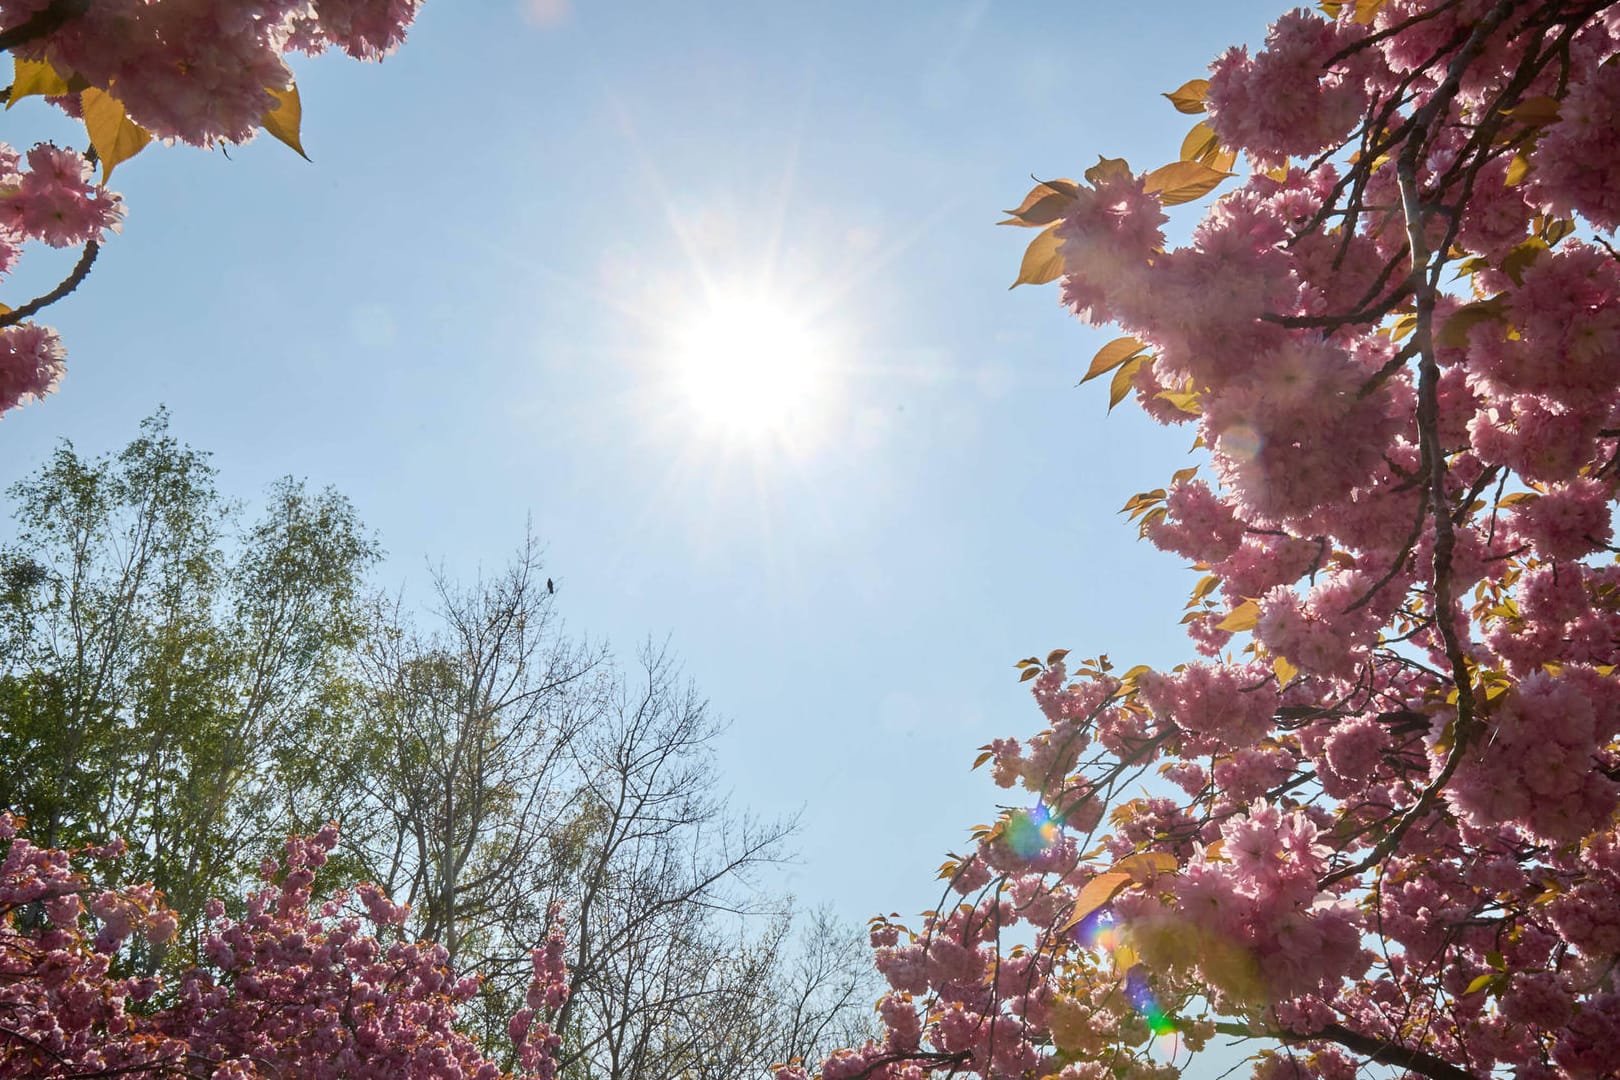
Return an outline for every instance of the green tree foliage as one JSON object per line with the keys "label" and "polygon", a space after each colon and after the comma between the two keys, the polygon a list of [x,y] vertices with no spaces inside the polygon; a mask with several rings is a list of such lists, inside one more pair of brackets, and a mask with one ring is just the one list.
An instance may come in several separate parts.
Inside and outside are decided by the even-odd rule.
{"label": "green tree foliage", "polygon": [[0,756],[10,764],[0,775],[0,804],[26,815],[42,844],[75,845],[122,835],[132,846],[121,875],[158,886],[190,932],[209,896],[226,895],[290,832],[320,823],[333,778],[323,774],[324,751],[346,742],[347,660],[358,638],[364,577],[378,552],[345,498],[330,490],[316,492],[289,478],[272,485],[259,516],[244,523],[241,509],[220,496],[206,455],[176,442],[161,411],[143,423],[139,436],[118,454],[88,460],[65,441],[35,475],[10,489],[17,535],[0,554]]}

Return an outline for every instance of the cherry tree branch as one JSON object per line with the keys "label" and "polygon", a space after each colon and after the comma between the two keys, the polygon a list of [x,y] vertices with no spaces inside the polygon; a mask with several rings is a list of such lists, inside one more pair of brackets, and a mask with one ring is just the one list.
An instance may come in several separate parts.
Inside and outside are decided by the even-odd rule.
{"label": "cherry tree branch", "polygon": [[90,240],[86,244],[77,263],[67,277],[52,290],[8,312],[0,314],[0,329],[17,324],[70,294],[86,279],[96,259],[99,249],[98,241]]}

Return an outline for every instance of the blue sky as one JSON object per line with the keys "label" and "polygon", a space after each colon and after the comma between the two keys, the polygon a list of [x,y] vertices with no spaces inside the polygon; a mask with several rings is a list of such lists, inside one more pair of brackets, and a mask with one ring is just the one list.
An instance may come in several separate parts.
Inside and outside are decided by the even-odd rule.
{"label": "blue sky", "polygon": [[[933,868],[1005,794],[967,770],[978,744],[1041,726],[1012,663],[1058,646],[1133,662],[1172,663],[1188,655],[1176,624],[1194,575],[1136,540],[1117,507],[1186,463],[1191,432],[1161,430],[1127,408],[1105,417],[1105,388],[1073,386],[1106,335],[1064,316],[1052,287],[1007,291],[1028,233],[993,226],[1039,176],[1076,175],[1104,152],[1146,169],[1172,160],[1190,122],[1161,99],[1230,43],[1258,39],[1276,8],[1263,4],[759,3],[558,5],[429,2],[406,47],[378,67],[334,57],[297,64],[310,164],[268,138],[225,154],[153,146],[114,175],[130,214],[84,288],[48,313],[70,350],[61,392],[0,422],[0,482],[30,473],[61,436],[90,452],[120,446],[161,402],[178,436],[214,453],[226,491],[248,500],[289,472],[346,492],[389,551],[379,580],[423,595],[430,560],[464,576],[503,563],[531,518],[571,630],[631,651],[642,638],[667,639],[715,710],[734,722],[719,751],[737,803],[765,816],[804,810],[799,862],[784,879],[806,904],[830,902],[849,920],[934,905]],[[695,412],[672,380],[680,336],[706,296],[760,295],[814,330],[828,373],[798,443],[744,438]],[[33,100],[7,114],[8,142],[72,136]],[[3,298],[16,304],[64,263],[28,257]]]}

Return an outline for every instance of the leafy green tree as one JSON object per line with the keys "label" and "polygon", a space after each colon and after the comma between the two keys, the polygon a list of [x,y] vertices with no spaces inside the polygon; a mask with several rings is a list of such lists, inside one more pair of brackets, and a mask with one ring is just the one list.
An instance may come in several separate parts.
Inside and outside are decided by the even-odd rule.
{"label": "leafy green tree", "polygon": [[321,824],[335,805],[334,778],[323,774],[322,763],[349,738],[347,669],[361,626],[364,575],[378,554],[345,497],[285,478],[272,486],[258,518],[242,525],[241,509],[219,495],[207,456],[173,439],[162,411],[143,422],[139,436],[118,454],[88,460],[65,441],[37,473],[10,489],[17,538],[0,553],[0,754],[12,765],[0,775],[0,805],[25,814],[44,845],[76,845],[120,835],[132,848],[120,871],[125,880],[154,882],[192,931],[209,896],[235,894],[238,882],[290,832]]}

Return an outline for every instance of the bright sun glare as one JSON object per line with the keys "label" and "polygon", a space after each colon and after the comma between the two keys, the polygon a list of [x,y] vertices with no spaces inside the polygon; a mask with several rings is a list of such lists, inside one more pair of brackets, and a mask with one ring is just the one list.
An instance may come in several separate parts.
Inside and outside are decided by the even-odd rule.
{"label": "bright sun glare", "polygon": [[676,377],[689,405],[707,426],[732,434],[756,438],[771,436],[789,438],[799,434],[816,418],[818,399],[827,388],[827,351],[809,320],[772,297],[739,293],[715,297],[678,332],[675,353]]}

